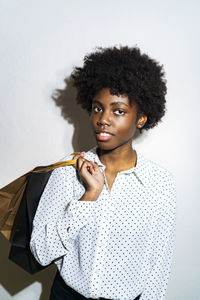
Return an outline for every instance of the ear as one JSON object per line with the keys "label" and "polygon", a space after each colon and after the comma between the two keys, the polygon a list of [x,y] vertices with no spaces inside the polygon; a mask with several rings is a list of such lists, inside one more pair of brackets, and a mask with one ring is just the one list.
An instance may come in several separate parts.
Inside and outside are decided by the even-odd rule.
{"label": "ear", "polygon": [[138,120],[137,121],[136,126],[137,124],[137,128],[141,129],[145,124],[147,120],[147,116],[145,114],[141,114]]}

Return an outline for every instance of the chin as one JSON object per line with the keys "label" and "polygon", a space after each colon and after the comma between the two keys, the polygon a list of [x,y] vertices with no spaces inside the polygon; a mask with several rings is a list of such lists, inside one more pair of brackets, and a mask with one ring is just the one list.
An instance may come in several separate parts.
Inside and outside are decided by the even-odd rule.
{"label": "chin", "polygon": [[120,146],[118,145],[112,145],[108,143],[102,142],[97,142],[97,145],[99,149],[106,151],[110,151],[114,150]]}
{"label": "chin", "polygon": [[97,142],[97,145],[99,149],[106,150],[111,150],[115,147],[113,147],[107,143],[103,142]]}

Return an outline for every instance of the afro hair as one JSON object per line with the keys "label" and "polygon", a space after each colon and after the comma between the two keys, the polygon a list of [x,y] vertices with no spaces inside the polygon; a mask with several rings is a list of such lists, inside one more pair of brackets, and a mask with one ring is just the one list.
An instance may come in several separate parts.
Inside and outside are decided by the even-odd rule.
{"label": "afro hair", "polygon": [[162,66],[157,61],[152,59],[147,55],[142,53],[138,47],[133,47],[123,46],[117,47],[116,46],[107,48],[97,47],[94,53],[87,54],[84,58],[84,62],[83,67],[75,67],[71,75],[73,81],[73,85],[77,90],[77,96],[76,100],[80,104],[82,108],[86,110],[90,113],[92,108],[92,101],[95,95],[103,88],[109,88],[112,95],[123,95],[128,97],[130,102],[136,104],[138,117],[142,114],[147,115],[147,121],[140,131],[140,134],[144,128],[147,130],[157,125],[165,113],[165,97],[167,89],[166,86],[165,74]]}

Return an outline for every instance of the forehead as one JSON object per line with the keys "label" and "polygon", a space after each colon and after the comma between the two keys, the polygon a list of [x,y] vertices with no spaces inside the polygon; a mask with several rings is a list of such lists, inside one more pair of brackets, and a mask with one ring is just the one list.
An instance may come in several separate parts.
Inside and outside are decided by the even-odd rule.
{"label": "forehead", "polygon": [[108,88],[102,88],[93,98],[93,103],[96,102],[100,102],[100,103],[105,105],[114,104],[119,104],[128,106],[132,106],[131,105],[129,98],[125,95],[114,95],[110,93],[110,89]]}

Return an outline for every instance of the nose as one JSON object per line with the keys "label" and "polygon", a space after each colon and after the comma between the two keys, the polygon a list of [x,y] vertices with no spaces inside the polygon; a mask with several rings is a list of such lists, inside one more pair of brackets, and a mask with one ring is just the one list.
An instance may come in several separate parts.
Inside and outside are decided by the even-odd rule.
{"label": "nose", "polygon": [[101,113],[99,119],[97,121],[97,125],[100,126],[106,126],[104,125],[110,126],[111,122],[111,118],[109,112],[104,111],[104,112]]}

